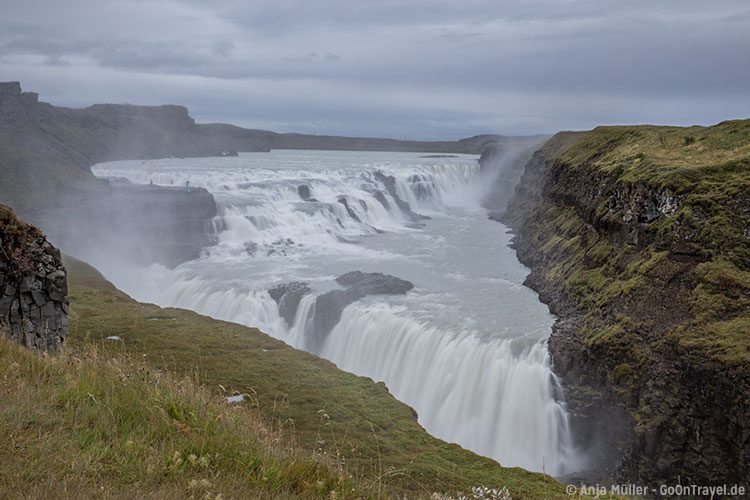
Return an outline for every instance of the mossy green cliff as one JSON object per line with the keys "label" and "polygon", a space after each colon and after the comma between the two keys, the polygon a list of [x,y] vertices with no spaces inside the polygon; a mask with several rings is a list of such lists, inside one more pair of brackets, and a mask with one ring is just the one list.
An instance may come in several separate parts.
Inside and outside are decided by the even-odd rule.
{"label": "mossy green cliff", "polygon": [[750,121],[729,121],[710,127],[600,127],[585,133],[563,132],[551,138],[530,162],[504,219],[517,231],[516,243],[520,258],[533,269],[528,282],[559,317],[550,344],[556,371],[563,376],[582,442],[596,450],[600,464],[611,458],[606,473],[649,482],[674,481],[709,483],[750,482]]}

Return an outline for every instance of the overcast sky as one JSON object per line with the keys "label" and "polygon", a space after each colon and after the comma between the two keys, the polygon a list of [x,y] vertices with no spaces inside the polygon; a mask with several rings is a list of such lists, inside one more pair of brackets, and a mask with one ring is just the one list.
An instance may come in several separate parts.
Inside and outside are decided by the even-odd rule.
{"label": "overcast sky", "polygon": [[750,116],[750,0],[475,0],[451,1],[401,0],[0,0],[0,80],[20,80],[25,90],[40,91],[42,100],[65,106],[82,107],[97,102],[186,105],[198,122],[228,122],[249,127],[312,133],[432,139],[455,138],[482,133],[522,134],[544,133],[618,123],[703,124]]}

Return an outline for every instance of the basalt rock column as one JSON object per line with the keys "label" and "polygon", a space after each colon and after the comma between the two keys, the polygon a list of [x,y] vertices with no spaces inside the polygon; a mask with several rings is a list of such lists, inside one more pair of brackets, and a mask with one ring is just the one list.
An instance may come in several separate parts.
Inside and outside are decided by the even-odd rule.
{"label": "basalt rock column", "polygon": [[0,204],[0,333],[30,349],[58,353],[69,333],[66,271],[62,263],[59,250],[50,244],[37,228],[20,221],[9,208]]}

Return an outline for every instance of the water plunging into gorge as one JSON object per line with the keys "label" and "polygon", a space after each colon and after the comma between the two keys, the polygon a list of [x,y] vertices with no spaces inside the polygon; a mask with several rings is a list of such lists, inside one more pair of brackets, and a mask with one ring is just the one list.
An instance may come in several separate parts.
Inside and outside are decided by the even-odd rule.
{"label": "water plunging into gorge", "polygon": [[[559,475],[575,468],[567,416],[557,380],[551,370],[546,344],[554,318],[533,291],[521,285],[528,271],[508,246],[511,236],[503,225],[490,221],[480,202],[487,185],[474,156],[429,157],[411,153],[276,151],[239,157],[116,162],[97,165],[94,170],[98,176],[127,178],[134,183],[205,187],[214,195],[220,212],[209,227],[218,242],[201,257],[170,270],[157,266],[136,270],[113,265],[101,256],[88,256],[116,285],[140,300],[190,309],[216,318],[255,326],[286,342],[335,362],[342,369],[385,382],[393,394],[417,410],[420,423],[432,434],[498,460],[501,464]],[[414,288],[404,295],[368,295],[344,307],[336,325],[311,341],[318,296],[342,288],[334,279],[348,271],[380,272],[413,282]],[[269,290],[283,283],[305,282],[312,293],[304,295],[285,320]]]}

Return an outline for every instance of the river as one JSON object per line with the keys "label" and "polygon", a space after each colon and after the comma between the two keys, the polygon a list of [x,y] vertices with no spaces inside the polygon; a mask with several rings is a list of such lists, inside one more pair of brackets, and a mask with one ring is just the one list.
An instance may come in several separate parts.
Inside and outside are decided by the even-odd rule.
{"label": "river", "polygon": [[[155,265],[145,269],[130,269],[103,259],[93,262],[112,282],[138,300],[194,310],[212,317],[258,327],[274,337],[335,362],[341,369],[386,383],[393,395],[414,408],[427,432],[499,461],[503,465],[560,475],[573,471],[576,464],[562,392],[551,367],[546,344],[554,318],[535,292],[522,284],[528,272],[508,245],[512,236],[507,227],[488,219],[481,202],[491,180],[481,172],[475,155],[443,157],[414,153],[319,151],[275,151],[268,153],[246,153],[236,157],[109,162],[94,166],[94,173],[103,177],[123,177],[140,184],[204,187],[214,195],[220,212],[208,228],[218,241],[198,258],[171,270]],[[311,342],[309,328],[316,296],[340,287],[333,279],[354,270],[389,274],[413,282],[414,288],[405,295],[370,295],[346,307],[337,323],[321,342]],[[288,282],[307,282],[313,293],[304,297],[288,325],[267,290]]]}

